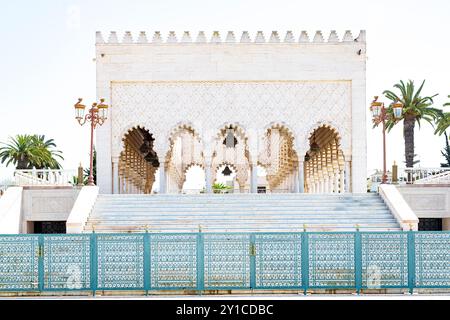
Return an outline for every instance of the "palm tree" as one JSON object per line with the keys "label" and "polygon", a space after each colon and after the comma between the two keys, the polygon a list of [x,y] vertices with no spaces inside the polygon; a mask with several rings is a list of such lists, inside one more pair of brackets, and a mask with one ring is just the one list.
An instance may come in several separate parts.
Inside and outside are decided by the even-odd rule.
{"label": "palm tree", "polygon": [[410,80],[406,84],[402,81],[401,81],[393,86],[400,91],[399,95],[389,90],[384,91],[383,94],[392,101],[392,102],[387,111],[389,114],[393,115],[393,111],[392,104],[399,101],[403,104],[403,111],[402,116],[399,120],[395,120],[392,115],[386,124],[386,128],[390,131],[400,120],[403,120],[403,132],[405,144],[405,153],[406,167],[413,167],[415,154],[414,153],[414,132],[416,121],[420,129],[421,120],[424,120],[432,125],[438,119],[442,116],[442,110],[431,107],[433,103],[433,98],[438,95],[421,97],[421,93],[425,83],[425,79],[419,88],[415,91],[414,81]]}
{"label": "palm tree", "polygon": [[441,163],[441,167],[445,167],[446,168],[450,167],[450,146],[447,134],[444,131],[445,139],[445,146],[444,150],[441,151],[442,156],[445,158],[446,162],[447,163]]}
{"label": "palm tree", "polygon": [[38,169],[50,168],[51,169],[61,169],[61,166],[57,159],[64,160],[61,150],[55,150],[56,145],[53,139],[45,140],[45,135],[33,135],[33,142],[42,152],[44,156],[41,160],[41,164],[34,166]]}
{"label": "palm tree", "polygon": [[42,152],[33,144],[33,140],[31,135],[24,134],[26,135],[18,135],[14,138],[10,137],[10,141],[7,143],[2,143],[4,146],[0,148],[0,154],[1,164],[6,162],[6,166],[9,166],[11,163],[16,166],[16,169],[23,170],[32,168],[32,163],[38,163],[40,158],[42,157]]}
{"label": "palm tree", "polygon": [[57,169],[62,168],[57,159],[63,159],[61,151],[55,150],[56,145],[53,140],[45,140],[45,136],[31,135],[26,134],[24,135],[18,135],[15,137],[10,137],[8,143],[0,143],[4,146],[0,148],[0,161],[2,164],[6,162],[6,166],[11,164],[15,165],[17,170],[23,170],[35,168],[40,169],[48,168],[53,169]]}
{"label": "palm tree", "polygon": [[[439,119],[437,120],[437,124],[436,133],[440,135],[446,131],[450,126],[450,112],[445,112],[447,113],[443,113]],[[443,105],[444,107],[449,106],[450,106],[450,102],[448,102]],[[447,97],[450,98],[450,95]]]}

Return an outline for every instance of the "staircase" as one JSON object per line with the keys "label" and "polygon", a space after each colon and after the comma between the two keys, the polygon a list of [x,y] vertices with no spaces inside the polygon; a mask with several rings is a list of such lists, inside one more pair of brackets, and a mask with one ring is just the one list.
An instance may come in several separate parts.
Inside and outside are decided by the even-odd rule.
{"label": "staircase", "polygon": [[115,233],[130,232],[192,232],[198,232],[201,225],[202,232],[300,232],[305,226],[307,231],[355,231],[358,226],[361,231],[401,231],[400,226],[380,197],[376,194],[315,195],[305,194],[228,194],[226,195],[99,195],[92,212],[85,226],[85,232]]}

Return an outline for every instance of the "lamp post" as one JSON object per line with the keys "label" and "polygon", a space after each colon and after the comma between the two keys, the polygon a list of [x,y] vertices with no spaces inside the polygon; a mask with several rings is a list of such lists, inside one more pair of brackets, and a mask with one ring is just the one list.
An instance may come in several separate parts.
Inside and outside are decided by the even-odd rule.
{"label": "lamp post", "polygon": [[[385,107],[384,102],[378,102],[378,96],[375,96],[373,101],[372,101],[370,109],[372,113],[374,125],[377,126],[382,122],[383,146],[383,167],[382,184],[385,184],[387,182],[386,163],[386,120],[392,120],[397,121],[401,119],[403,111],[403,105],[399,100],[391,104],[387,110]],[[389,108],[392,108],[392,114],[388,113]]]}
{"label": "lamp post", "polygon": [[91,126],[90,149],[90,168],[88,182],[88,186],[95,186],[93,172],[93,143],[94,145],[93,137],[95,129],[98,125],[100,126],[104,124],[108,117],[108,105],[104,104],[105,99],[100,99],[100,104],[94,103],[85,116],[85,112],[86,106],[81,103],[83,98],[79,98],[77,103],[74,105],[75,109],[75,118],[82,127],[86,122],[90,122]]}

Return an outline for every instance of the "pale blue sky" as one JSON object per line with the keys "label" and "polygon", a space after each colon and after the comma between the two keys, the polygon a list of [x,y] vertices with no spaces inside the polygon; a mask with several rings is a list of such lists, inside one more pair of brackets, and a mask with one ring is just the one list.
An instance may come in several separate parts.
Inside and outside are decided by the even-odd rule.
{"label": "pale blue sky", "polygon": [[[77,97],[84,97],[89,102],[95,100],[95,78],[94,47],[95,31],[146,31],[150,34],[157,30],[165,33],[173,29],[179,34],[186,30],[210,32],[214,30],[239,32],[245,29],[253,33],[262,29],[267,33],[275,29],[282,33],[292,29],[297,37],[302,29],[311,33],[319,29],[327,32],[334,28],[341,36],[346,29],[351,29],[356,37],[360,29],[366,29],[368,45],[367,106],[373,95],[378,94],[401,79],[427,80],[425,94],[441,94],[435,101],[437,106],[442,106],[450,92],[450,1],[442,0],[419,1],[415,0],[365,1],[358,0],[270,1],[218,1],[192,0],[188,1],[96,0],[84,1],[52,0],[2,1],[0,13],[0,142],[17,133],[38,133],[54,138],[66,157],[65,168],[75,168],[81,160],[87,166],[89,137],[88,127],[80,128],[73,118],[73,105]],[[425,124],[416,139],[416,151],[423,166],[438,166],[443,159],[439,154],[444,142],[443,137],[434,137],[432,128]],[[372,130],[368,118],[368,170],[381,167],[381,129]],[[400,126],[389,134],[388,163],[404,161],[402,131]]]}

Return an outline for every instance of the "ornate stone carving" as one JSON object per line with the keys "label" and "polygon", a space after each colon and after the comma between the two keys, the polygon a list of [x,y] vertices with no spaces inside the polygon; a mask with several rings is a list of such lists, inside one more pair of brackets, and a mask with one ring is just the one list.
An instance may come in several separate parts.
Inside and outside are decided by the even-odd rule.
{"label": "ornate stone carving", "polygon": [[215,135],[225,122],[238,123],[245,130],[263,129],[273,121],[285,124],[293,131],[296,149],[305,148],[311,131],[311,124],[328,124],[334,127],[339,133],[343,150],[351,150],[351,81],[247,81],[225,82],[217,81],[193,82],[175,81],[173,82],[112,82],[112,156],[118,157],[123,147],[122,139],[127,131],[137,125],[141,125],[150,131],[156,140],[155,145],[158,154],[168,152],[170,132],[181,121],[194,124],[198,128],[200,136]]}

